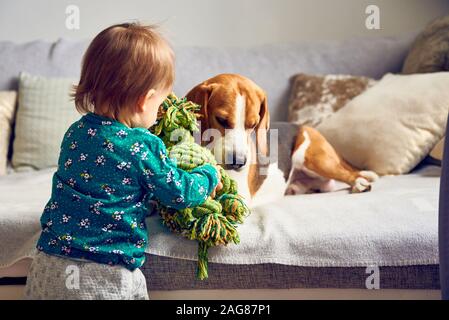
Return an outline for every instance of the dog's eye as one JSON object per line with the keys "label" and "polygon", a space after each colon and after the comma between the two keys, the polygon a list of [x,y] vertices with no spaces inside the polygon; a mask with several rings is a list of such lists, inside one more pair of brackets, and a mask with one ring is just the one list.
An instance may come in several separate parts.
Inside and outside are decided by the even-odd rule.
{"label": "dog's eye", "polygon": [[229,124],[227,120],[223,118],[219,117],[216,117],[217,122],[224,128],[229,128]]}

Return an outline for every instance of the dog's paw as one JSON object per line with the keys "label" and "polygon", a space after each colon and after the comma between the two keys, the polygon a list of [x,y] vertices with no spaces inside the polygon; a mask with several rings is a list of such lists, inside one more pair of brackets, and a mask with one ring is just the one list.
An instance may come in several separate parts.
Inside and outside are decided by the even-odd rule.
{"label": "dog's paw", "polygon": [[370,182],[375,182],[379,178],[377,174],[375,172],[371,171],[361,171],[359,172],[360,176],[364,178]]}
{"label": "dog's paw", "polygon": [[366,192],[371,190],[372,184],[374,182],[379,178],[377,174],[375,172],[371,171],[361,171],[359,172],[359,176],[356,180],[355,183],[352,187],[352,193],[357,193]]}
{"label": "dog's paw", "polygon": [[355,180],[355,184],[352,187],[351,192],[353,193],[357,193],[366,192],[371,190],[371,183],[373,182],[367,181],[369,180],[363,177],[359,177]]}

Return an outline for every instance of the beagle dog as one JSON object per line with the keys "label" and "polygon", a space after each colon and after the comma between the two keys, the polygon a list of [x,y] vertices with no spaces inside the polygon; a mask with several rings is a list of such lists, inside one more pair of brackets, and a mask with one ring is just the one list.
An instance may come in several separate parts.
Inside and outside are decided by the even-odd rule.
{"label": "beagle dog", "polygon": [[237,182],[240,194],[253,206],[277,199],[285,195],[291,195],[315,192],[328,192],[334,189],[334,180],[340,181],[350,185],[352,192],[362,192],[370,190],[372,182],[376,180],[377,176],[374,172],[357,170],[344,160],[318,131],[310,127],[303,126],[299,128],[291,155],[292,164],[290,173],[286,181],[283,173],[270,158],[274,152],[270,152],[267,138],[270,119],[266,93],[256,84],[248,78],[235,74],[220,74],[201,83],[187,93],[187,99],[201,105],[200,113],[201,143],[210,149],[217,160]]}

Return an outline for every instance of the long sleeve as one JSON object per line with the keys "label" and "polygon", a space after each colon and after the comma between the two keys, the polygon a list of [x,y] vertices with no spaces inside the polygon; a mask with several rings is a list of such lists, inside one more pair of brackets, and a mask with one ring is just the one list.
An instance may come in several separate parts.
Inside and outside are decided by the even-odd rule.
{"label": "long sleeve", "polygon": [[208,164],[198,167],[189,172],[183,170],[177,167],[175,162],[168,157],[166,147],[159,138],[153,135],[150,140],[143,144],[143,155],[141,163],[142,177],[144,186],[153,197],[160,201],[163,205],[177,209],[181,209],[198,205],[204,202],[218,183],[217,171],[214,167]]}

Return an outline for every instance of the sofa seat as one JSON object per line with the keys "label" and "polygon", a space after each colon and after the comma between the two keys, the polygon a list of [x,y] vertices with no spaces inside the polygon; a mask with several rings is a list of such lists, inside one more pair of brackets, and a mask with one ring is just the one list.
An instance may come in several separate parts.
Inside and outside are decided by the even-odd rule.
{"label": "sofa seat", "polygon": [[[241,244],[210,249],[210,279],[202,282],[195,280],[196,243],[173,235],[163,227],[157,214],[147,218],[150,240],[147,262],[144,267],[150,289],[222,288],[307,287],[363,287],[367,276],[366,267],[380,266],[381,286],[392,288],[419,288],[438,289],[438,258],[437,203],[440,168],[435,166],[424,166],[407,175],[382,177],[375,185],[371,192],[360,194],[351,194],[345,189],[332,193],[292,196],[253,209],[251,214],[240,228]],[[15,173],[0,178],[0,267],[6,267],[26,257],[32,257],[39,232],[39,217],[50,194],[52,169],[39,171]]]}

